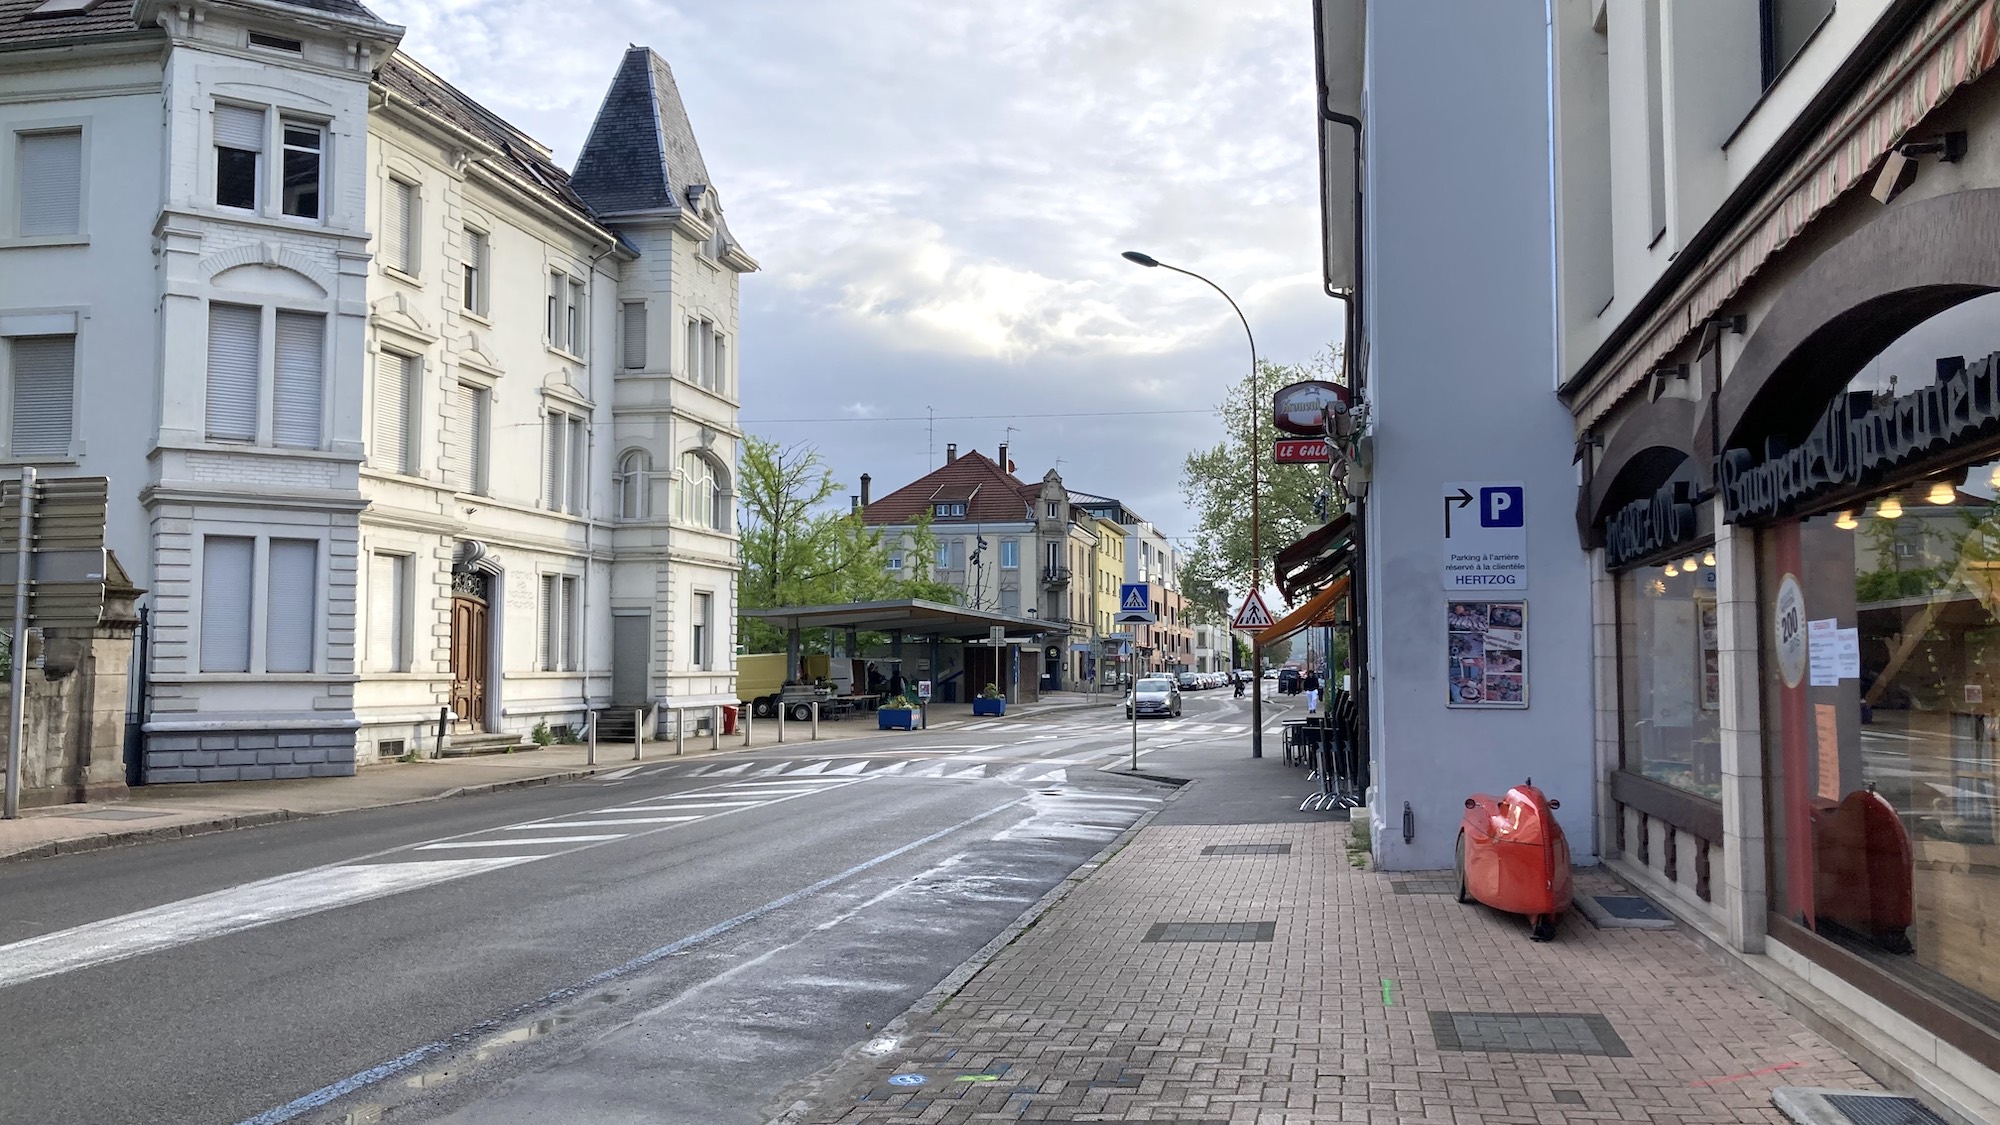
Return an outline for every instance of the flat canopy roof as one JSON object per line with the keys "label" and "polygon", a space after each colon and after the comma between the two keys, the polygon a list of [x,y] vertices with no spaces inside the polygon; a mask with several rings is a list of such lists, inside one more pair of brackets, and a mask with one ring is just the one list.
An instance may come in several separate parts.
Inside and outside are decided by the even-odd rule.
{"label": "flat canopy roof", "polygon": [[1067,628],[1047,620],[913,599],[903,600],[739,610],[741,616],[758,619],[786,629],[835,628],[924,635],[934,634],[950,638],[986,638],[992,626],[1004,626],[1010,637],[1067,632]]}

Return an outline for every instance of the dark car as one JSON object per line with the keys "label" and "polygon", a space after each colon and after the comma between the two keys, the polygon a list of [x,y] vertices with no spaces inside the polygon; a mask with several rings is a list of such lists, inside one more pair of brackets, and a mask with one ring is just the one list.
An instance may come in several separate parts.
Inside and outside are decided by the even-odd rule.
{"label": "dark car", "polygon": [[1135,690],[1126,697],[1126,716],[1132,719],[1135,704],[1138,716],[1156,715],[1179,717],[1182,709],[1181,695],[1176,682],[1170,675],[1141,676]]}
{"label": "dark car", "polygon": [[1301,675],[1297,669],[1286,668],[1279,671],[1277,679],[1277,690],[1279,694],[1287,695],[1296,694],[1301,691]]}

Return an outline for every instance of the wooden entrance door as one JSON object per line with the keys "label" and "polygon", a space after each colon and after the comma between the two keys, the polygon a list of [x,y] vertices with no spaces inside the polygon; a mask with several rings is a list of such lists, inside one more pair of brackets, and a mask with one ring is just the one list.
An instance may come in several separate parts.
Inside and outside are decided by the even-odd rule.
{"label": "wooden entrance door", "polygon": [[450,659],[452,679],[450,707],[457,717],[454,731],[462,733],[482,731],[486,703],[489,638],[488,606],[484,600],[470,595],[457,594],[453,596]]}

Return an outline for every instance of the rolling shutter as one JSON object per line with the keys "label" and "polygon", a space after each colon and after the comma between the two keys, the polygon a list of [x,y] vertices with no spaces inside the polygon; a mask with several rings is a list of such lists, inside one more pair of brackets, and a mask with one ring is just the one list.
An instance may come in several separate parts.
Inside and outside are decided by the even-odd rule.
{"label": "rolling shutter", "polygon": [[557,591],[559,579],[557,575],[543,575],[541,581],[541,595],[537,642],[537,665],[540,670],[546,671],[555,670],[555,655],[552,646],[556,633],[555,615],[558,611],[558,598]]}
{"label": "rolling shutter", "polygon": [[449,422],[449,442],[445,459],[447,481],[461,492],[480,492],[483,474],[486,395],[479,389],[462,383],[454,387]]}
{"label": "rolling shutter", "polygon": [[312,672],[316,632],[317,559],[319,548],[317,541],[273,539],[269,546],[266,600],[266,643],[264,672]]}
{"label": "rolling shutter", "polygon": [[416,190],[414,186],[401,180],[391,179],[389,183],[389,203],[383,231],[383,254],[386,264],[406,273],[415,272],[413,233],[416,207]]}
{"label": "rolling shutter", "polygon": [[576,641],[576,618],[577,582],[574,577],[566,576],[560,580],[561,595],[561,609],[559,622],[562,669],[566,671],[575,670],[577,666],[575,649]]}
{"label": "rolling shutter", "polygon": [[251,538],[211,536],[204,539],[202,588],[200,669],[204,672],[248,672],[250,655],[250,601],[254,542]]}
{"label": "rolling shutter", "polygon": [[75,337],[71,336],[16,337],[9,342],[12,355],[12,396],[10,430],[10,455],[14,457],[61,456],[69,453],[73,430]]}
{"label": "rolling shutter", "polygon": [[81,210],[82,137],[80,131],[21,135],[18,146],[19,234],[24,237],[73,234],[81,232]]}
{"label": "rolling shutter", "polygon": [[390,672],[407,671],[407,664],[404,654],[404,635],[407,616],[406,585],[407,556],[375,554],[370,556],[369,581],[368,658],[371,670]]}
{"label": "rolling shutter", "polygon": [[414,389],[420,377],[421,361],[416,357],[384,351],[378,355],[370,439],[370,461],[375,467],[397,473],[410,473],[414,471],[411,434],[414,409]]}
{"label": "rolling shutter", "polygon": [[628,369],[643,369],[647,363],[647,305],[643,302],[627,302],[624,307],[623,344],[623,366]]}
{"label": "rolling shutter", "polygon": [[214,114],[214,139],[217,146],[260,153],[264,148],[267,115],[264,110],[217,104]]}
{"label": "rolling shutter", "polygon": [[276,313],[276,343],[273,416],[273,438],[276,445],[313,449],[321,446],[325,320],[321,315],[282,311]]}
{"label": "rolling shutter", "polygon": [[566,416],[555,411],[544,415],[545,441],[544,506],[551,510],[562,510],[565,495],[566,441],[567,434]]}
{"label": "rolling shutter", "polygon": [[261,309],[251,307],[211,303],[209,310],[209,326],[206,417],[207,436],[212,440],[251,442],[257,438],[259,397]]}

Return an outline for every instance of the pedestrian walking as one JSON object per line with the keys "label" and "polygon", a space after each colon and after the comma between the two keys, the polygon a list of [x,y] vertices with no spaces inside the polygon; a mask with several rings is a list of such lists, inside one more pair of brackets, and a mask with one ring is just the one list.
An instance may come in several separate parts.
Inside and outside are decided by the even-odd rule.
{"label": "pedestrian walking", "polygon": [[1305,672],[1302,684],[1302,688],[1306,696],[1308,714],[1318,714],[1321,683],[1316,671],[1309,669]]}

